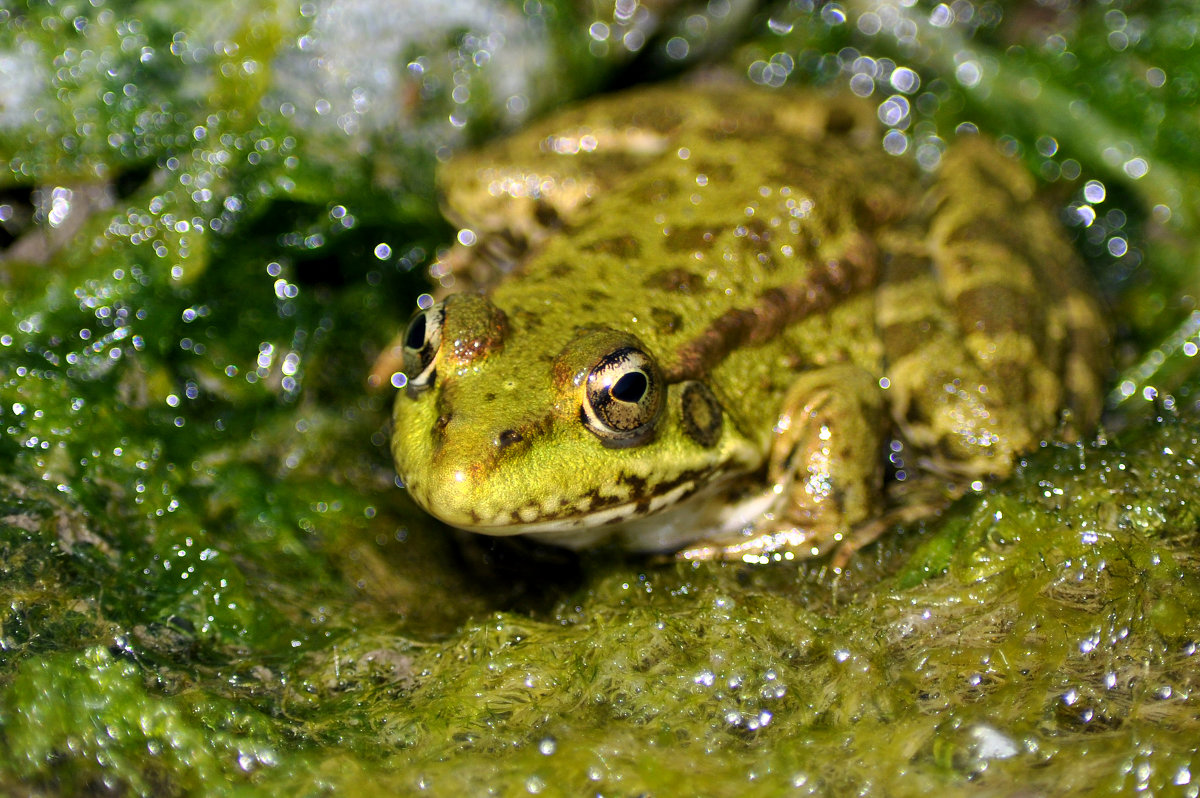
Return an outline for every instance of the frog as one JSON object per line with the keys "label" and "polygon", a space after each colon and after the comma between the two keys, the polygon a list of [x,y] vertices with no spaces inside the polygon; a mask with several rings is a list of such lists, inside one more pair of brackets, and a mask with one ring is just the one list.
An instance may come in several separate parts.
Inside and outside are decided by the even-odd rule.
{"label": "frog", "polygon": [[885,151],[875,110],[868,101],[813,89],[784,91],[717,84],[649,86],[606,95],[555,113],[510,136],[452,158],[438,176],[446,214],[459,228],[455,246],[430,268],[440,292],[424,295],[397,345],[402,351],[391,441],[398,478],[417,505],[452,527],[497,536],[519,535],[575,550],[604,545],[695,560],[762,562],[836,554],[839,566],[892,523],[919,517],[973,487],[1010,474],[1021,457],[1051,436],[1070,440],[1097,423],[1111,337],[1085,268],[1026,168],[982,135],[963,134],[945,145],[936,171]]}

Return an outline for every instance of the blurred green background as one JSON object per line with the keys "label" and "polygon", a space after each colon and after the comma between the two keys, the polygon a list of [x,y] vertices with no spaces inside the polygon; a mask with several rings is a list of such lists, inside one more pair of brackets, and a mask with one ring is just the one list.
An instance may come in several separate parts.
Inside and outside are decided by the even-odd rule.
{"label": "blurred green background", "polygon": [[[0,792],[12,794],[313,794],[329,792],[530,795],[1014,794],[1200,794],[1199,356],[1200,13],[1192,2],[870,2],[359,0],[272,3],[62,0],[0,3]],[[365,373],[428,287],[424,269],[454,235],[438,212],[432,174],[438,161],[574,98],[716,68],[775,89],[827,84],[887,105],[889,148],[928,167],[962,123],[984,129],[1040,177],[1113,311],[1119,360],[1104,429],[1084,445],[1045,445],[1009,480],[959,502],[942,518],[885,536],[837,576],[822,562],[773,566],[657,564],[606,551],[580,558],[455,540],[397,490],[387,447],[389,395],[366,391]]]}

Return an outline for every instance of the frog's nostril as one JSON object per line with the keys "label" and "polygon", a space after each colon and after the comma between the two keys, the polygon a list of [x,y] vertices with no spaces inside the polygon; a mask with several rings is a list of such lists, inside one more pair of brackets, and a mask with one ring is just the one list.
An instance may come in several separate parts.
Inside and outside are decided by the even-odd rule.
{"label": "frog's nostril", "polygon": [[498,447],[501,451],[523,440],[523,435],[518,431],[511,429],[506,429],[499,433],[497,440]]}

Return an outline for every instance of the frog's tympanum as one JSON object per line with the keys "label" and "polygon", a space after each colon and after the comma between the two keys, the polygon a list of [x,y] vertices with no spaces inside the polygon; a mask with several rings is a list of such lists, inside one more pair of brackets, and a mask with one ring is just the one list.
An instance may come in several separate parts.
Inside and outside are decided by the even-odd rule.
{"label": "frog's tympanum", "polygon": [[729,87],[659,87],[603,98],[548,118],[512,138],[450,162],[442,175],[447,210],[463,227],[448,276],[460,290],[415,313],[403,337],[405,383],[395,404],[393,449],[399,475],[417,503],[450,525],[493,535],[524,534],[576,549],[611,540],[637,551],[682,551],[683,556],[756,560],[821,554],[841,542],[844,551],[866,541],[915,493],[904,486],[935,483],[940,492],[1010,472],[1020,453],[1097,421],[1108,341],[1102,316],[1085,286],[1080,264],[1052,214],[1035,201],[1030,175],[976,135],[949,143],[935,174],[925,175],[908,159],[883,152],[872,108],[850,99]]}

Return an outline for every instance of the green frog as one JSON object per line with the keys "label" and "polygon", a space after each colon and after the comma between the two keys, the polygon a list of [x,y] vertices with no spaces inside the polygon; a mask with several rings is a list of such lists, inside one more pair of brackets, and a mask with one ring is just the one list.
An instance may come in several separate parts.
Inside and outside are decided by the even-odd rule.
{"label": "green frog", "polygon": [[1019,456],[1050,435],[1068,436],[1097,422],[1109,335],[1076,256],[1052,214],[1037,202],[1028,172],[978,136],[965,135],[947,147],[935,175],[883,151],[872,106],[855,98],[712,85],[643,88],[592,100],[446,165],[440,178],[448,215],[461,226],[457,247],[432,270],[444,288],[441,299],[425,296],[402,337],[403,364],[392,443],[398,473],[415,502],[449,525],[492,535],[522,534],[575,549],[612,541],[635,551],[753,561],[821,555],[838,546],[841,560],[909,509],[930,507],[921,484],[946,497],[1011,471]]}

